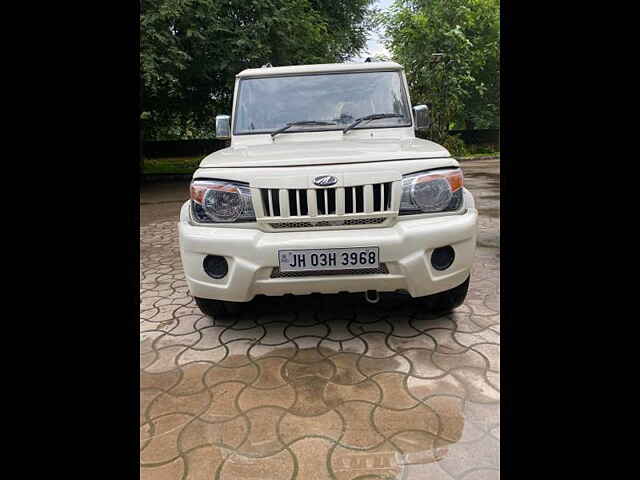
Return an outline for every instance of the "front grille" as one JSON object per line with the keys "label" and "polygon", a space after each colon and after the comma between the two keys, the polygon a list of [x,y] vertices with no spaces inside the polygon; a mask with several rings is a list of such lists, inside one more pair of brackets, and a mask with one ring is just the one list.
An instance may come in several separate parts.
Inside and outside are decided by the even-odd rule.
{"label": "front grille", "polygon": [[364,269],[333,270],[304,271],[292,272],[281,272],[278,266],[273,269],[270,278],[287,278],[300,277],[319,276],[342,275],[361,275],[384,274],[389,274],[388,270],[385,264],[381,264],[378,268]]}
{"label": "front grille", "polygon": [[341,226],[361,225],[372,224],[379,224],[384,222],[387,219],[383,217],[377,217],[373,218],[365,218],[351,219],[332,221],[317,221],[313,222],[309,221],[305,222],[292,222],[270,223],[269,225],[274,228],[279,229],[306,228],[318,227]]}
{"label": "front grille", "polygon": [[383,212],[391,210],[392,182],[353,186],[318,189],[287,189],[265,188],[260,189],[264,217],[288,217],[334,215]]}

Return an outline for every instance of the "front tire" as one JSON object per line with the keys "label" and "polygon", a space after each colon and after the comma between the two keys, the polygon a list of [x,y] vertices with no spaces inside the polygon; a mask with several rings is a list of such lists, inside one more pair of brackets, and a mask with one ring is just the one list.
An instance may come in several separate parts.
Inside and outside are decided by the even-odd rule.
{"label": "front tire", "polygon": [[419,297],[418,301],[434,313],[446,313],[462,305],[467,295],[470,282],[470,277],[466,277],[468,278],[460,285],[449,290],[424,297]]}
{"label": "front tire", "polygon": [[218,300],[194,297],[195,302],[199,308],[204,314],[215,318],[220,316],[239,313],[240,311],[240,304],[233,302],[229,302]]}

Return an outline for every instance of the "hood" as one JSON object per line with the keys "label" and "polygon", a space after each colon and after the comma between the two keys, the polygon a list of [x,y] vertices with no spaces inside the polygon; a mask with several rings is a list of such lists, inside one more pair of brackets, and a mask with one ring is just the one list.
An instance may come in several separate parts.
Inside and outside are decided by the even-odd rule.
{"label": "hood", "polygon": [[396,138],[358,139],[346,137],[340,139],[308,141],[288,141],[254,145],[243,144],[226,148],[210,154],[201,161],[200,168],[230,168],[284,166],[305,166],[368,162],[450,157],[449,152],[443,147],[433,142],[416,138]]}

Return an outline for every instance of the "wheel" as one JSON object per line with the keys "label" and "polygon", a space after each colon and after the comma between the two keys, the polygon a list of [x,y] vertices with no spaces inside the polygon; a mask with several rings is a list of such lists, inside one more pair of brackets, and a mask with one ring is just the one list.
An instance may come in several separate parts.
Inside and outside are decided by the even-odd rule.
{"label": "wheel", "polygon": [[239,313],[240,309],[240,304],[235,302],[229,302],[217,300],[194,297],[195,302],[201,311],[206,315],[213,317],[224,315]]}
{"label": "wheel", "polygon": [[421,297],[418,299],[420,303],[429,308],[432,312],[445,313],[450,311],[462,305],[467,295],[470,281],[470,277],[466,277],[468,278],[460,285],[449,290],[425,297]]}

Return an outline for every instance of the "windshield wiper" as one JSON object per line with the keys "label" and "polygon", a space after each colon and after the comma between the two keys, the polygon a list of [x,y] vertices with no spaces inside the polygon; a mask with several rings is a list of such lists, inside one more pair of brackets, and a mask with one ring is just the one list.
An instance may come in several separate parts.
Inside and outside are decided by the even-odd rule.
{"label": "windshield wiper", "polygon": [[346,133],[364,121],[376,120],[378,119],[389,118],[404,117],[404,115],[396,113],[383,113],[379,114],[373,114],[362,117],[355,120],[343,130],[343,133]]}
{"label": "windshield wiper", "polygon": [[317,121],[312,120],[310,121],[304,121],[290,122],[278,129],[272,132],[271,135],[272,138],[278,134],[283,132],[289,128],[293,126],[304,125],[335,125],[335,122]]}

